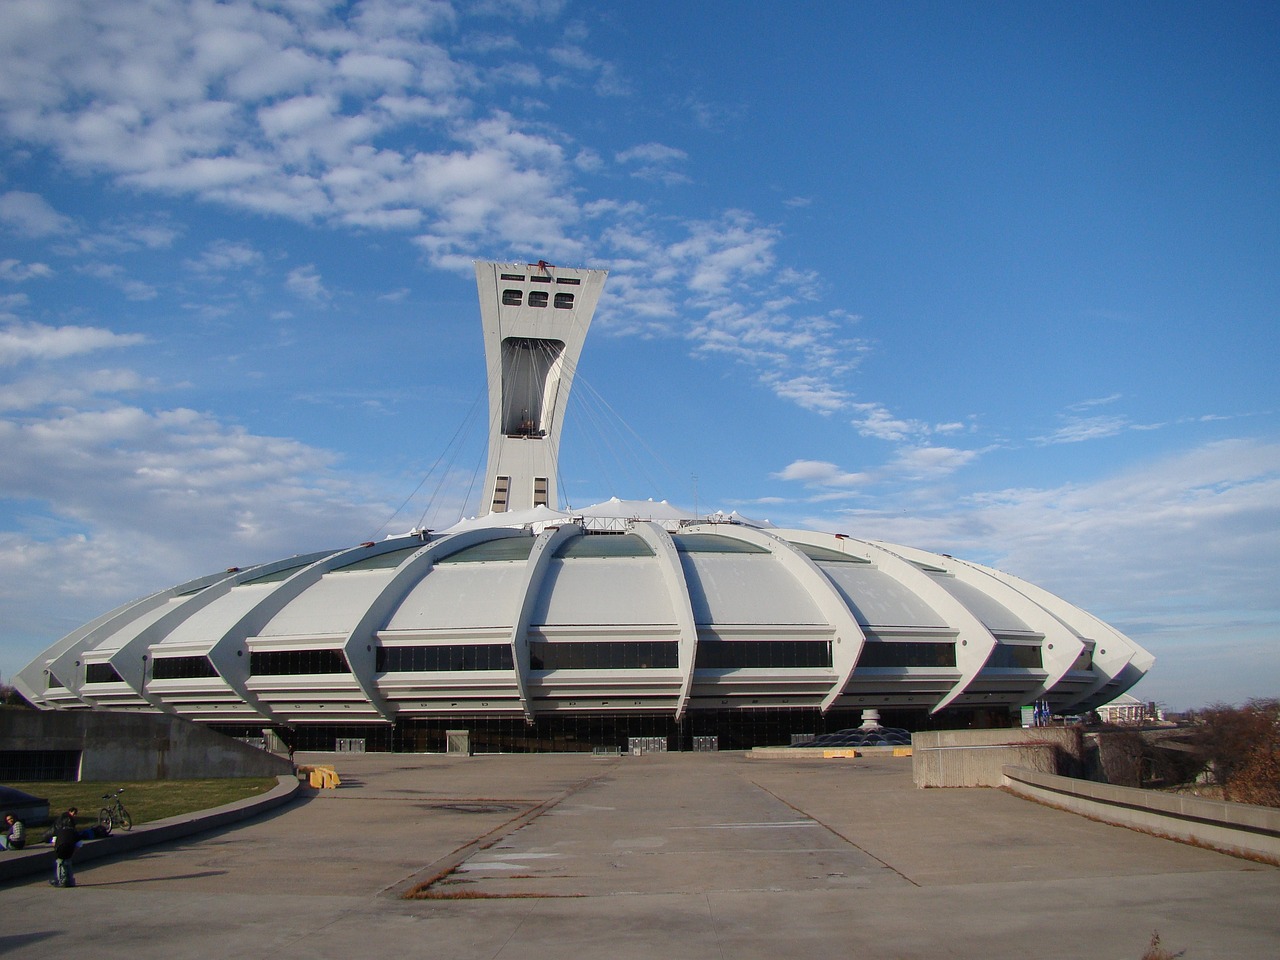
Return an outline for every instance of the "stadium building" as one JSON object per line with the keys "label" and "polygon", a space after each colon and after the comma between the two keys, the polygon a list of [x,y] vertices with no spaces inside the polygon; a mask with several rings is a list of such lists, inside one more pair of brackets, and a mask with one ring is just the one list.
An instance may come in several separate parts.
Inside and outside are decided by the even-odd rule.
{"label": "stadium building", "polygon": [[367,749],[442,750],[447,731],[467,731],[476,751],[565,750],[626,746],[631,737],[657,738],[671,749],[749,747],[856,726],[866,717],[909,729],[1007,724],[1017,708],[1035,703],[1075,714],[1105,704],[1128,690],[1154,663],[1150,654],[1106,623],[1030,583],[984,566],[903,546],[759,523],[734,515],[696,516],[662,502],[612,500],[572,511],[557,509],[557,456],[574,372],[606,275],[605,271],[510,263],[476,264],[488,374],[489,440],[483,514],[442,531],[421,530],[375,542],[216,573],[120,606],[59,640],[14,678],[19,691],[39,708],[167,711],[242,737],[273,729],[298,748],[332,749],[337,741],[361,741]]}

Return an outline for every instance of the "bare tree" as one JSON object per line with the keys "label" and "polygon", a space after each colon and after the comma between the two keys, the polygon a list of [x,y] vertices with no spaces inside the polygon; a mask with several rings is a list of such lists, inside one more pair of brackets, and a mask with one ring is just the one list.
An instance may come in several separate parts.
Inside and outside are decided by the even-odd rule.
{"label": "bare tree", "polygon": [[1280,807],[1280,700],[1256,698],[1239,707],[1222,704],[1214,704],[1200,712],[1198,741],[1205,754],[1213,781],[1222,787],[1225,799],[1241,802]]}

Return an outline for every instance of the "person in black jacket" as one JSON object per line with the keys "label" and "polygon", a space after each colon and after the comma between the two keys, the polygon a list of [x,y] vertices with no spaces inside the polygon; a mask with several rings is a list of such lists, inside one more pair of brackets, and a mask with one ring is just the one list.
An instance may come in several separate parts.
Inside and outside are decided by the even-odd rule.
{"label": "person in black jacket", "polygon": [[62,887],[74,887],[75,883],[72,862],[75,851],[80,842],[78,831],[75,822],[75,818],[78,812],[77,808],[71,806],[55,822],[53,830],[53,840],[55,856],[55,879],[50,881],[51,885]]}

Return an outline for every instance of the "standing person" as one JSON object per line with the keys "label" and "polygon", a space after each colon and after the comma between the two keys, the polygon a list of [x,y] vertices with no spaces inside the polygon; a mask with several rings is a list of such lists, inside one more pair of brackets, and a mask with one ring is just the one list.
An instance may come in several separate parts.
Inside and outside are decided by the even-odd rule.
{"label": "standing person", "polygon": [[22,850],[25,845],[25,824],[12,813],[6,813],[4,817],[4,831],[0,836],[0,849],[11,850]]}
{"label": "standing person", "polygon": [[62,887],[74,887],[75,883],[72,862],[75,851],[80,842],[75,820],[79,810],[75,807],[70,807],[55,821],[53,838],[55,857],[55,879],[50,881],[51,885]]}

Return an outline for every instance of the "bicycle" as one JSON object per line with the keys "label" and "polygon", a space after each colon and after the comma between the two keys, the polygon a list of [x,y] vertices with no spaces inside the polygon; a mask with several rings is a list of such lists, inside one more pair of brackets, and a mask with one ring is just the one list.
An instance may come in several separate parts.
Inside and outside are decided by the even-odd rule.
{"label": "bicycle", "polygon": [[102,799],[109,802],[100,810],[98,819],[99,825],[106,834],[110,834],[115,826],[121,826],[126,830],[130,830],[133,822],[131,816],[119,798],[124,788],[120,787],[114,794],[103,795]]}

